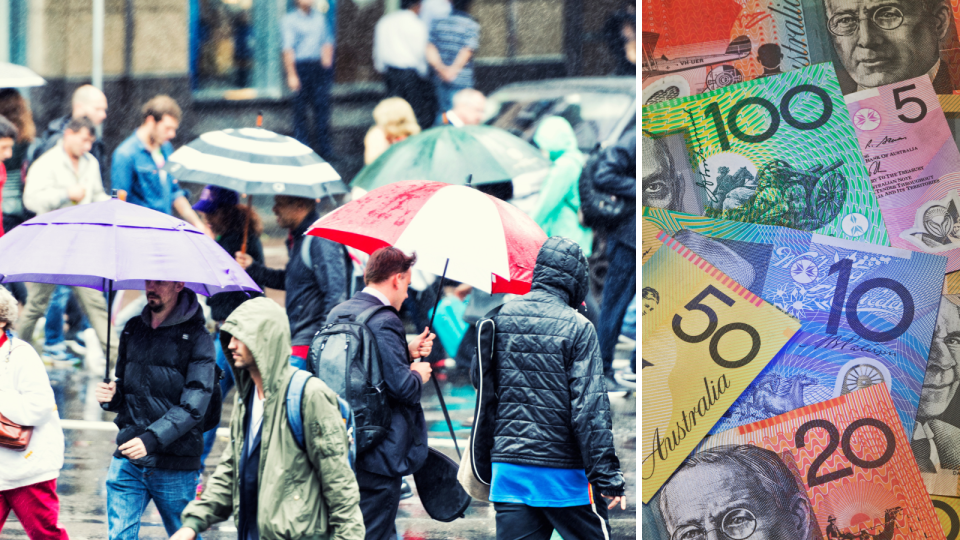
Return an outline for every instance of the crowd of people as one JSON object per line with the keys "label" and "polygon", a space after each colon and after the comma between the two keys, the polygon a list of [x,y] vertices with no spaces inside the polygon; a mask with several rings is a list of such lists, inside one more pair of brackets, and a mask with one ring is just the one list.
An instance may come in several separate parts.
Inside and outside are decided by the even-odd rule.
{"label": "crowd of people", "polygon": [[[98,384],[95,395],[103,410],[116,413],[117,443],[106,477],[108,536],[112,539],[138,538],[143,511],[152,499],[170,536],[188,540],[233,515],[239,538],[395,538],[399,500],[410,492],[403,478],[417,471],[427,459],[427,427],[420,399],[438,359],[459,352],[433,344],[437,334],[425,324],[434,294],[412,255],[388,246],[368,255],[304,232],[319,218],[317,200],[277,195],[272,210],[278,226],[288,231],[286,267],[268,268],[264,255],[262,218],[234,191],[207,185],[192,206],[187,191],[165,169],[183,113],[172,97],[158,94],[142,106],[139,125],[110,155],[110,187],[126,191],[129,203],[182,218],[215,240],[260,287],[286,291],[284,307],[258,294],[226,292],[204,299],[180,282],[146,281],[146,290],[108,320],[108,302],[120,309],[121,299],[88,288],[6,282],[0,290],[0,420],[34,429],[26,453],[0,446],[0,529],[12,510],[31,538],[68,538],[60,523],[56,484],[64,458],[63,434],[46,367],[86,363],[92,373],[104,373],[106,358],[116,361],[112,381]],[[613,355],[636,285],[636,139],[632,128],[615,144],[588,157],[579,149],[572,125],[561,117],[542,121],[532,140],[551,162],[533,218],[550,237],[538,254],[531,294],[509,300],[493,318],[504,337],[494,351],[504,366],[498,384],[504,387],[492,445],[493,478],[489,497],[496,510],[497,538],[547,538],[554,528],[565,538],[609,538],[608,508],[626,507],[625,484],[614,446],[608,393],[636,383],[633,373],[614,378]],[[479,25],[469,14],[470,0],[401,0],[400,8],[377,23],[373,55],[389,96],[373,110],[374,123],[364,139],[364,162],[373,162],[390,147],[434,125],[465,126],[482,123],[486,97],[473,86],[473,54],[479,45]],[[70,111],[38,135],[27,100],[15,89],[0,89],[0,186],[4,234],[35,215],[109,199],[100,167],[108,155],[97,129],[107,119],[108,99],[99,89],[84,84],[73,95]],[[303,389],[299,433],[287,405],[295,374],[310,369],[310,348],[321,329],[332,321],[361,319],[375,338],[389,411],[376,443],[352,456],[358,435],[350,430],[338,395],[319,378],[310,378]],[[329,28],[310,0],[300,0],[282,22],[283,60],[288,85],[295,93],[294,136],[328,156],[331,150],[327,128],[334,51]],[[635,204],[631,212],[613,224],[585,226],[580,194],[585,180],[596,190]],[[229,443],[212,475],[203,482],[204,464],[215,443],[223,402],[234,394]],[[594,298],[586,259],[601,252],[610,261],[602,297]],[[45,319],[42,341],[34,348],[34,329]],[[317,136],[312,138],[306,120],[312,108]],[[551,393],[541,393],[544,373],[549,373]],[[454,294],[463,301],[471,288],[460,285]],[[520,350],[529,345],[535,354],[531,363]]]}

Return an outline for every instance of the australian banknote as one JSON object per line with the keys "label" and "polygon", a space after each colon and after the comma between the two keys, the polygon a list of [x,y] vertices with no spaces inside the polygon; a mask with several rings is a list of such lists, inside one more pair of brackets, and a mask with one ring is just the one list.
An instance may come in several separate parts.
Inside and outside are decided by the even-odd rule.
{"label": "australian banknote", "polygon": [[697,94],[742,82],[798,69],[828,59],[826,48],[815,33],[819,28],[808,24],[800,0],[749,0],[704,2],[697,0],[647,1],[642,2],[642,101],[644,105]]}
{"label": "australian banknote", "polygon": [[960,15],[960,0],[932,0],[920,2],[912,0],[889,0],[882,2],[864,2],[857,0],[802,0],[807,29],[814,28],[832,50],[832,58],[844,94],[901,82],[924,75],[930,79],[937,94],[941,96],[945,110],[953,113],[960,112],[960,96],[953,93],[960,88],[960,40],[958,34]]}
{"label": "australian banknote", "polygon": [[941,525],[942,529],[947,540],[957,540],[960,536],[960,498],[954,497],[932,495],[931,497],[934,508]]}
{"label": "australian banknote", "polygon": [[642,365],[643,411],[641,445],[643,449],[642,470],[643,503],[648,501],[767,364],[800,327],[799,322],[763,300],[692,252],[666,233],[660,232],[653,241],[664,244],[643,267]]}
{"label": "australian banknote", "polygon": [[702,538],[866,539],[907,540],[946,538],[941,523],[924,487],[887,387],[880,384],[765,420],[712,435],[679,468],[645,509],[653,515],[643,523],[654,522],[655,534],[644,533],[644,538],[671,540]]}
{"label": "australian banknote", "polygon": [[907,434],[912,435],[932,337],[941,299],[946,257],[845,240],[779,227],[740,223],[676,213],[661,209],[644,208],[642,216],[742,285],[799,320],[802,328],[715,426],[715,432],[754,422],[883,382],[889,388]]}
{"label": "australian banknote", "polygon": [[905,81],[847,95],[846,101],[892,245],[897,247],[948,256],[947,272],[960,269],[960,154],[929,77],[923,76]]}
{"label": "australian banknote", "polygon": [[832,66],[825,63],[770,77],[738,84],[696,96],[645,106],[642,112],[643,129],[642,198],[643,205],[732,220],[789,227],[837,237],[889,246],[887,233]]}
{"label": "australian banknote", "polygon": [[947,496],[960,496],[960,396],[956,395],[960,383],[960,282],[956,278],[960,273],[953,273],[946,276],[942,296],[919,403],[916,424],[911,439],[914,454],[929,493]]}

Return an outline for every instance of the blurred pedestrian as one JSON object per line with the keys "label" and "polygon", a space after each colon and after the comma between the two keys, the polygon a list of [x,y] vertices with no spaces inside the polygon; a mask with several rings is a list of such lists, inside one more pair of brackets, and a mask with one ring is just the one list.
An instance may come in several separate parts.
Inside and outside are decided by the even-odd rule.
{"label": "blurred pedestrian", "polygon": [[180,282],[147,280],[145,284],[148,304],[140,315],[131,319],[123,329],[116,369],[116,379],[109,383],[98,383],[95,395],[102,408],[117,415],[114,421],[119,429],[116,439],[117,445],[107,473],[107,517],[110,540],[133,540],[138,538],[142,514],[151,498],[159,512],[167,534],[172,536],[181,526],[181,512],[195,496],[203,444],[202,432],[216,381],[214,347],[195,293]]}
{"label": "blurred pedestrian", "polygon": [[[4,116],[0,116],[0,219],[0,236],[4,235],[4,230],[8,225],[7,216],[5,212],[8,207],[4,199],[8,196],[16,199],[18,208],[20,206],[20,188],[8,191],[4,189],[9,180],[6,168],[6,163],[14,159],[10,157],[15,153],[19,132],[18,128]],[[25,304],[27,299],[26,287],[23,283],[15,282],[1,285],[12,293],[17,303]],[[0,96],[0,110],[7,104]],[[16,178],[20,177],[18,169]],[[0,91],[1,97],[4,91]],[[11,228],[16,225],[9,225]]]}
{"label": "blurred pedestrian", "polygon": [[[321,156],[328,160],[334,155],[328,131],[330,112],[330,93],[332,88],[334,51],[333,32],[329,26],[326,15],[314,6],[315,0],[296,0],[297,8],[284,16],[281,22],[283,59],[288,86],[294,94],[294,137],[301,142],[316,149]],[[307,108],[312,108],[316,133],[319,141],[317,146],[311,143],[312,138],[307,119]]]}
{"label": "blurred pedestrian", "polygon": [[[97,128],[106,120],[108,106],[106,97],[103,92],[90,84],[79,86],[73,93],[71,103],[71,113],[50,122],[41,137],[37,139],[37,145],[32,158],[34,160],[55,146],[58,141],[62,138],[64,130],[71,119],[87,118]],[[99,138],[94,141],[90,153],[103,167],[107,156],[103,140]]]}
{"label": "blurred pedestrian", "polygon": [[602,34],[608,49],[615,61],[614,76],[636,76],[636,4],[634,0],[625,0],[619,10],[610,15],[603,27]]}
{"label": "blurred pedestrian", "polygon": [[413,107],[418,125],[424,127],[432,126],[436,113],[436,103],[435,90],[429,78],[426,51],[428,40],[428,28],[418,16],[421,8],[421,0],[401,0],[400,9],[384,16],[376,24],[374,33],[373,56],[375,70],[383,75],[388,95],[403,98]]}
{"label": "blurred pedestrian", "polygon": [[591,230],[581,224],[578,215],[580,204],[578,182],[586,159],[579,149],[574,131],[568,121],[558,116],[550,116],[541,122],[534,135],[533,140],[542,151],[547,154],[552,164],[541,189],[536,209],[532,217],[548,236],[561,236],[573,240],[581,247],[585,256],[590,257],[593,236]]}
{"label": "blurred pedestrian", "polygon": [[126,190],[128,202],[171,215],[175,209],[182,218],[204,232],[206,227],[191,207],[185,190],[180,187],[178,181],[162,169],[173,150],[171,141],[175,136],[183,113],[175,100],[166,95],[156,95],[141,108],[142,125],[116,148],[113,154],[111,170],[111,184],[113,189]]}
{"label": "blurred pedestrian", "polygon": [[364,163],[369,164],[373,162],[392,145],[422,132],[413,109],[405,100],[399,97],[392,97],[383,100],[374,108],[373,115],[376,124],[369,129],[364,139]]}
{"label": "blurred pedestrian", "polygon": [[24,208],[22,203],[23,183],[29,162],[29,156],[33,153],[31,147],[35,143],[36,128],[28,102],[15,88],[0,89],[0,114],[12,123],[17,131],[11,156],[3,160],[7,182],[0,188],[0,214],[2,214],[2,230],[8,232],[34,215]]}
{"label": "blurred pedestrian", "polygon": [[[91,85],[82,85],[74,91],[71,101],[71,114],[52,120],[32,148],[30,161],[34,161],[53,148],[60,141],[67,126],[72,119],[87,118],[95,128],[94,133],[95,138],[89,152],[98,162],[101,173],[101,183],[103,183],[102,172],[107,157],[102,139],[96,136],[96,128],[102,125],[107,115],[107,100],[103,92]],[[70,326],[70,338],[75,341],[83,341],[79,334],[88,327],[80,310],[79,303],[69,287],[57,286],[51,296],[45,319],[44,332],[44,356],[56,361],[69,362],[75,361],[74,351],[67,347],[66,342],[67,337],[64,332],[64,315],[68,315],[68,322]]]}
{"label": "blurred pedestrian", "polygon": [[[284,312],[272,299],[259,298],[243,304],[231,314],[221,328],[221,339],[230,353],[238,387],[238,396],[230,424],[230,443],[207,488],[198,499],[187,506],[182,515],[183,525],[172,540],[192,540],[201,532],[233,515],[239,540],[286,538],[357,540],[364,538],[363,519],[358,505],[360,498],[356,480],[347,459],[348,441],[336,394],[315,376],[308,379],[302,398],[300,411],[288,411],[285,399],[295,368],[289,365],[290,332]],[[306,429],[303,448],[290,430],[289,414],[299,414]]]}
{"label": "blurred pedestrian", "polygon": [[423,0],[421,6],[419,13],[420,18],[429,32],[434,21],[448,17],[452,10],[452,6],[450,0]]}
{"label": "blurred pedestrian", "polygon": [[435,336],[427,329],[408,344],[403,325],[397,313],[406,297],[416,256],[408,256],[395,247],[385,247],[374,252],[367,263],[364,279],[366,287],[349,300],[337,306],[330,314],[330,322],[342,317],[355,318],[371,307],[383,305],[393,307],[375,312],[366,323],[376,339],[388,403],[392,413],[391,424],[386,439],[356,456],[356,477],[360,491],[360,506],[363,516],[367,540],[392,540],[397,538],[395,523],[400,501],[402,476],[417,472],[427,458],[427,433],[424,415],[420,403],[423,385],[430,379],[432,369],[429,363],[416,360],[430,356]]}
{"label": "blurred pedestrian", "polygon": [[[0,115],[0,209],[2,209],[2,200],[3,188],[7,180],[7,174],[5,166],[2,162],[11,158],[13,154],[13,149],[18,135],[18,131],[14,124],[4,117]],[[0,225],[0,238],[4,233],[4,228]],[[0,216],[2,216],[2,211],[0,211]]]}
{"label": "blurred pedestrian", "polygon": [[[84,117],[68,121],[61,137],[52,149],[40,156],[30,167],[23,197],[24,206],[30,211],[41,214],[67,207],[103,201],[109,198],[104,192],[98,162],[89,151],[96,138],[92,122]],[[17,324],[17,329],[26,341],[30,342],[37,321],[46,313],[56,288],[53,284],[31,283],[28,288],[29,294],[26,306]],[[96,334],[101,345],[106,345],[108,332],[113,332],[108,325],[106,300],[100,292],[86,287],[73,287],[73,291]],[[111,340],[111,356],[116,358],[117,340],[114,333]],[[57,358],[61,352],[57,349],[44,350],[42,354]],[[66,347],[61,343],[51,343],[51,347]],[[104,366],[90,365],[90,369],[95,370]],[[62,311],[59,311],[60,323],[62,328]]]}
{"label": "blurred pedestrian", "polygon": [[251,278],[267,287],[286,291],[285,304],[290,327],[292,360],[295,367],[306,369],[305,359],[313,337],[324,324],[330,311],[347,297],[348,279],[347,255],[342,245],[323,238],[303,235],[306,231],[319,217],[313,199],[276,195],[273,209],[278,225],[291,231],[287,239],[288,261],[285,269],[273,269],[255,261],[251,255],[235,252],[236,261],[247,271]]}
{"label": "blurred pedestrian", "polygon": [[[141,126],[117,147],[112,156],[111,173],[111,188],[127,191],[127,202],[155,210],[170,215],[176,210],[180,217],[210,236],[209,231],[189,203],[188,194],[179,184],[177,179],[170,176],[163,168],[174,149],[170,141],[175,137],[182,115],[180,107],[170,96],[160,94],[150,99],[141,109],[142,121]],[[121,310],[114,310],[114,323],[121,328],[148,304],[143,294],[138,294],[134,300]],[[123,296],[117,295],[116,308]]]}
{"label": "blurred pedestrian", "polygon": [[[244,231],[246,227],[246,251],[256,263],[264,264],[264,256],[260,238],[263,228],[260,218],[255,209],[249,206],[239,204],[239,193],[217,186],[207,185],[201,193],[200,199],[193,207],[206,221],[218,244],[228,253],[235,253],[241,250],[244,242]],[[214,336],[214,343],[217,365],[221,368],[223,375],[220,380],[221,396],[225,397],[234,384],[231,365],[227,360],[218,337],[220,327],[231,313],[244,302],[261,294],[235,291],[215,294],[207,300],[211,318],[216,324],[217,331]],[[204,451],[201,457],[201,472],[216,439],[216,428],[204,433]]]}
{"label": "blurred pedestrian", "polygon": [[450,16],[433,22],[429,30],[429,43],[427,47],[427,60],[434,71],[439,111],[446,111],[452,108],[452,97],[458,90],[474,87],[474,70],[473,57],[479,45],[480,26],[468,13],[473,0],[452,0],[453,9]]}
{"label": "blurred pedestrian", "polygon": [[[615,349],[624,317],[630,303],[636,297],[636,212],[635,210],[614,229],[607,231],[607,253],[609,264],[604,282],[599,325],[597,329],[605,373],[611,386],[620,386],[610,382],[614,371],[612,366]],[[597,167],[593,180],[596,190],[630,201],[636,207],[636,127],[623,133],[616,144],[604,150]],[[635,359],[632,365],[634,376],[628,374],[620,375],[627,383],[635,383]]]}
{"label": "blurred pedestrian", "polygon": [[[497,334],[494,345],[497,410],[495,417],[481,420],[494,423],[492,432],[490,501],[495,505],[497,539],[548,538],[553,528],[564,538],[605,540],[611,536],[606,510],[618,505],[626,509],[625,482],[615,450],[610,409],[595,328],[577,312],[588,291],[588,264],[579,246],[568,239],[551,236],[538,252],[530,293],[506,303],[493,318]],[[478,381],[475,363],[473,381]],[[610,502],[602,504],[599,495]]]}
{"label": "blurred pedestrian", "polygon": [[486,105],[486,98],[483,93],[472,88],[466,88],[453,95],[452,102],[452,109],[442,113],[440,120],[441,125],[452,125],[457,127],[461,127],[465,125],[480,125],[484,117]]}
{"label": "blurred pedestrian", "polygon": [[58,523],[60,504],[55,487],[64,461],[64,439],[53,391],[42,361],[30,345],[12,335],[11,326],[16,317],[18,309],[17,302],[8,291],[0,286],[0,387],[0,416],[22,426],[32,426],[33,431],[26,448],[21,451],[0,447],[0,532],[12,509],[30,540],[68,539],[67,533]]}

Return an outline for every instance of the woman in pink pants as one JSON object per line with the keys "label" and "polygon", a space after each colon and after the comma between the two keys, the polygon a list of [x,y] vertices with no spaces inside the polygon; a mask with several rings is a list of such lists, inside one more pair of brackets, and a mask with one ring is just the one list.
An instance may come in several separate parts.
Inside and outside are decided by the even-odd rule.
{"label": "woman in pink pants", "polygon": [[0,413],[11,421],[24,426],[34,426],[32,437],[26,449],[20,452],[0,446],[0,532],[11,510],[15,513],[31,540],[49,539],[64,540],[68,538],[66,531],[58,525],[59,501],[56,492],[56,481],[64,462],[64,438],[51,386],[41,359],[31,345],[12,336],[10,329],[17,315],[17,303],[5,288],[0,287]]}

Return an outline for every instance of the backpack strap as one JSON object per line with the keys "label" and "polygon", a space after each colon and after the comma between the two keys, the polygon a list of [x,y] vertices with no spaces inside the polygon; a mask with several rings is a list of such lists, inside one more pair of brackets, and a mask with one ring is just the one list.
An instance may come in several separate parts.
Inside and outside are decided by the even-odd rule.
{"label": "backpack strap", "polygon": [[302,399],[306,383],[312,375],[308,372],[303,370],[296,370],[291,378],[286,395],[287,414],[288,422],[295,439],[302,451],[305,449],[305,441],[302,416]]}
{"label": "backpack strap", "polygon": [[308,269],[312,272],[313,270],[313,263],[311,254],[310,249],[312,238],[312,236],[308,235],[304,235],[303,240],[301,246],[300,253],[301,259]]}
{"label": "backpack strap", "polygon": [[362,312],[356,317],[355,322],[366,325],[368,321],[372,318],[372,316],[381,310],[390,307],[386,305],[380,304],[378,299],[378,305],[373,306],[367,309]]}

